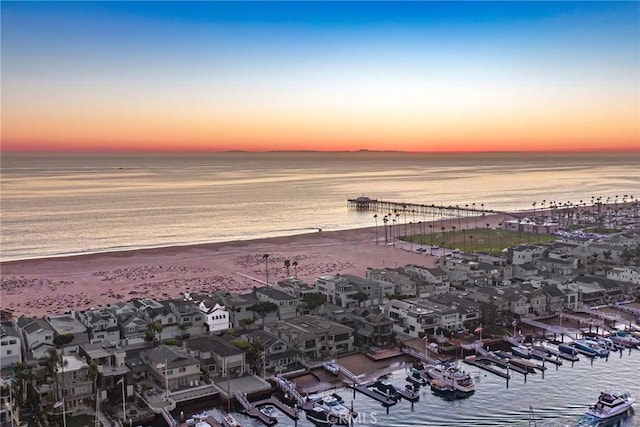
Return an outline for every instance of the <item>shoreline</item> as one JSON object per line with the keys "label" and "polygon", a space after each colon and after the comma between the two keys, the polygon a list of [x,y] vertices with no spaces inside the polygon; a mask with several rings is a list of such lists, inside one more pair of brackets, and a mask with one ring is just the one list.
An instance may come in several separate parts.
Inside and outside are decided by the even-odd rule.
{"label": "shoreline", "polygon": [[[2,307],[12,311],[15,315],[44,316],[106,305],[150,296],[161,300],[179,297],[183,292],[200,293],[222,292],[246,293],[263,284],[268,270],[270,284],[294,275],[304,282],[313,285],[319,276],[350,273],[364,278],[368,268],[400,267],[411,263],[433,268],[437,257],[383,244],[384,232],[381,224],[378,228],[381,244],[376,244],[376,226],[345,230],[325,231],[256,239],[148,248],[9,261],[0,262]],[[503,219],[503,215],[493,215],[485,219],[494,226]],[[295,267],[290,265],[288,275],[283,261],[298,262]],[[442,220],[431,224],[448,224],[448,220]],[[270,254],[267,263],[263,258],[263,254]]]}

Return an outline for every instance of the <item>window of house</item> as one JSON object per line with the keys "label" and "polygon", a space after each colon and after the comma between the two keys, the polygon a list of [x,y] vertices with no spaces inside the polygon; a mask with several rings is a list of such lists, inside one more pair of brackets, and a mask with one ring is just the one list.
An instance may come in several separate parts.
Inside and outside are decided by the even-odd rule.
{"label": "window of house", "polygon": [[6,353],[7,355],[11,355],[12,354],[12,350],[7,350]]}
{"label": "window of house", "polygon": [[17,341],[15,340],[9,340],[9,344],[12,345],[17,343]]}
{"label": "window of house", "polygon": [[173,374],[173,370],[172,369],[167,371],[167,375],[172,375]]}
{"label": "window of house", "polygon": [[6,341],[2,341],[1,343],[0,341],[0,345],[4,346],[8,344],[8,342]]}
{"label": "window of house", "polygon": [[182,373],[186,371],[186,368],[184,367],[180,367],[182,368],[179,368],[178,372]]}

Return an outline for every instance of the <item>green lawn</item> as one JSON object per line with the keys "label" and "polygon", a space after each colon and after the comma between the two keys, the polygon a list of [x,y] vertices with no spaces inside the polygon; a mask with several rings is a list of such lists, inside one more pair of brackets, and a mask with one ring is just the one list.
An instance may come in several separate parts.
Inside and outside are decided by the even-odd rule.
{"label": "green lawn", "polygon": [[490,253],[496,255],[500,254],[502,249],[512,246],[540,243],[557,240],[557,236],[520,232],[516,232],[500,229],[482,229],[478,228],[469,230],[445,230],[444,232],[440,230],[433,230],[433,234],[429,234],[401,237],[402,240],[408,241],[412,241],[417,244],[428,245],[432,244],[451,249],[457,248],[465,252],[479,252]]}

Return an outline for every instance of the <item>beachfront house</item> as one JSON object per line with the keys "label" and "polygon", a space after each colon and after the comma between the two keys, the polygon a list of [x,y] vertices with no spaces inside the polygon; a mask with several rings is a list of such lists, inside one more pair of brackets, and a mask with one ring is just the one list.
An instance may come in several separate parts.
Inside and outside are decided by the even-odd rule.
{"label": "beachfront house", "polygon": [[192,336],[200,336],[207,332],[204,321],[204,317],[197,305],[193,300],[189,293],[185,293],[183,299],[175,299],[162,301],[163,305],[168,308],[170,312],[174,314],[178,325],[179,332],[174,338],[186,339]]}
{"label": "beachfront house", "polygon": [[53,338],[55,332],[49,323],[40,318],[20,317],[17,321],[17,327],[23,338],[23,348],[26,358],[30,357],[37,360],[48,357],[50,349],[55,349]]}
{"label": "beachfront house", "polygon": [[9,368],[22,361],[22,344],[20,334],[11,323],[7,322],[0,323],[0,371]]}
{"label": "beachfront house", "polygon": [[254,312],[248,309],[255,304],[256,304],[260,301],[252,293],[246,294],[237,294],[226,292],[220,292],[213,294],[213,298],[219,299],[221,303],[227,310],[229,314],[229,319],[230,327],[238,329],[248,326],[248,323],[252,323],[254,318]]}
{"label": "beachfront house", "polygon": [[203,317],[203,321],[208,332],[211,333],[215,333],[228,330],[230,327],[230,317],[226,308],[219,298],[207,295],[192,295]]}
{"label": "beachfront house", "polygon": [[127,396],[131,396],[133,392],[132,381],[129,379],[131,370],[125,363],[127,353],[126,350],[118,345],[106,341],[104,342],[87,343],[79,345],[78,355],[88,362],[94,361],[97,365],[99,374],[98,379],[98,388],[100,392],[101,399],[107,399],[109,393],[120,392],[121,386],[118,382],[122,379],[125,381],[125,390]]}
{"label": "beachfront house", "polygon": [[296,317],[299,299],[296,297],[282,291],[269,287],[259,287],[254,289],[254,293],[257,299],[262,302],[270,302],[277,305],[277,319],[288,319]]}
{"label": "beachfront house", "polygon": [[[79,320],[75,318],[75,312],[73,311],[69,314],[50,315],[46,319],[53,329],[55,333],[54,336],[54,342],[58,348],[63,348],[66,353],[77,352],[78,346],[81,344],[89,342],[89,331],[86,326],[82,324]],[[62,336],[69,338],[63,340]]]}
{"label": "beachfront house", "polygon": [[130,313],[131,312],[126,312],[118,315],[118,323],[122,345],[130,345],[144,343],[145,341],[145,337],[148,327],[149,321],[144,318],[140,313],[136,312]]}
{"label": "beachfront house", "polygon": [[443,256],[438,259],[438,264],[441,269],[446,272],[450,282],[454,284],[472,283],[479,286],[489,284],[489,277],[486,269],[482,268],[479,262],[474,260],[448,256]]}
{"label": "beachfront house", "polygon": [[303,297],[307,294],[316,292],[315,287],[304,282],[299,279],[294,277],[295,278],[287,278],[279,281],[272,286],[276,289],[282,291],[299,299]]}
{"label": "beachfront house", "polygon": [[170,308],[159,302],[151,298],[146,298],[142,299],[137,299],[132,301],[138,310],[139,315],[146,321],[149,323],[155,323],[161,326],[162,330],[157,334],[157,338],[161,341],[181,337],[183,333],[179,326],[177,317]]}
{"label": "beachfront house", "polygon": [[288,345],[290,349],[308,359],[319,359],[344,354],[353,351],[354,338],[353,333],[353,328],[317,316],[303,315],[292,319],[276,321],[265,325],[265,330],[276,336]]}
{"label": "beachfront house", "polygon": [[117,317],[114,313],[106,308],[101,308],[99,309],[90,309],[77,313],[76,316],[81,323],[86,327],[89,332],[90,341],[104,341],[112,343],[118,343],[120,340],[120,330]]}
{"label": "beachfront house", "polygon": [[200,364],[199,360],[193,357],[176,347],[167,346],[163,344],[146,353],[144,357],[150,368],[150,374],[160,386],[168,386],[169,390],[176,390],[199,385],[201,380]]}

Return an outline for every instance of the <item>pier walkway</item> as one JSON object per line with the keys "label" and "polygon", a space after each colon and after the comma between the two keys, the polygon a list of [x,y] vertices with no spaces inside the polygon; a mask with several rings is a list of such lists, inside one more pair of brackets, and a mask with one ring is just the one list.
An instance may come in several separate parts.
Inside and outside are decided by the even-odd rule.
{"label": "pier walkway", "polygon": [[441,363],[440,361],[429,357],[415,349],[411,347],[403,347],[402,352],[416,358],[424,363],[428,364],[429,365],[437,365]]}
{"label": "pier walkway", "polygon": [[303,406],[306,400],[297,390],[295,384],[288,380],[280,376],[274,376],[273,379],[274,382],[277,387],[286,394],[291,397],[291,399],[295,400],[298,406],[301,407]]}
{"label": "pier walkway", "polygon": [[521,318],[520,321],[522,323],[551,332],[558,335],[576,335],[581,334],[581,331],[572,328],[568,328],[559,326],[550,325],[536,320],[525,318]]}
{"label": "pier walkway", "polygon": [[606,320],[614,322],[620,322],[624,323],[627,321],[619,314],[614,314],[602,312],[596,309],[590,307],[585,309],[585,312],[593,316]]}
{"label": "pier walkway", "polygon": [[461,206],[447,206],[431,204],[420,204],[379,200],[363,196],[356,198],[351,198],[347,200],[348,208],[364,211],[390,212],[423,216],[431,218],[439,218],[476,217],[480,217],[491,214],[502,214],[514,217],[518,217],[522,215],[516,213],[510,212],[495,211],[490,209],[485,209],[483,204],[478,205],[474,204]]}
{"label": "pier walkway", "polygon": [[640,316],[640,308],[630,306],[624,303],[618,303],[614,304],[610,304],[609,306],[620,310],[629,313],[639,316]]}
{"label": "pier walkway", "polygon": [[255,405],[248,401],[248,400],[244,394],[239,392],[235,392],[234,396],[238,402],[243,408],[245,412],[249,417],[254,418],[260,420],[264,424],[268,426],[274,425],[277,421],[273,417],[269,417],[258,409]]}

